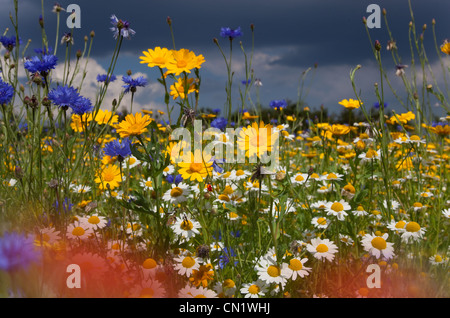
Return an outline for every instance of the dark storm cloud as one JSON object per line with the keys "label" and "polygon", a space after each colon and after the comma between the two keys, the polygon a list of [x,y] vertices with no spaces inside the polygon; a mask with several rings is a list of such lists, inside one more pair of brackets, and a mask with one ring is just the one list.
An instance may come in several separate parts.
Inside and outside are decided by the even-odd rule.
{"label": "dark storm cloud", "polygon": [[[180,0],[161,1],[123,0],[100,1],[84,0],[66,0],[59,3],[64,7],[71,3],[78,3],[82,10],[82,28],[75,31],[80,37],[79,41],[93,29],[96,33],[93,56],[103,56],[114,49],[114,41],[111,36],[109,18],[112,13],[131,22],[131,27],[137,32],[134,39],[125,43],[122,50],[134,53],[157,46],[171,47],[171,36],[166,20],[167,15],[172,18],[177,47],[185,47],[202,51],[217,50],[211,39],[219,37],[220,27],[225,26],[235,27],[241,26],[245,36],[240,39],[249,47],[251,39],[250,24],[255,23],[255,49],[290,45],[291,49],[277,63],[297,65],[317,62],[323,65],[351,61],[355,58],[367,56],[369,44],[365,30],[361,22],[362,16],[368,16],[366,9],[369,3],[379,4],[381,8],[387,8],[390,26],[395,34],[401,33],[400,39],[407,41],[407,26],[410,19],[407,0],[396,1],[324,0],[319,1],[283,0],[235,0],[221,1],[199,0],[190,1]],[[439,22],[439,30],[450,30],[450,20],[446,18],[450,8],[450,2],[441,0],[412,0],[412,5],[417,17],[417,23],[419,28],[426,22],[429,26],[433,17]],[[18,6],[25,11],[20,15],[21,35],[25,38],[39,38],[38,16],[41,12],[39,0],[21,0]],[[54,44],[56,15],[50,11],[55,2],[45,1],[45,18],[50,44]],[[0,26],[3,28],[10,25],[5,13],[13,10],[11,1],[1,1],[10,5],[3,5]],[[383,24],[383,30],[372,29],[371,33],[374,37],[387,41],[387,34]],[[61,16],[62,27],[61,32],[69,31],[64,26],[67,14]],[[439,41],[449,34],[438,34]]]}

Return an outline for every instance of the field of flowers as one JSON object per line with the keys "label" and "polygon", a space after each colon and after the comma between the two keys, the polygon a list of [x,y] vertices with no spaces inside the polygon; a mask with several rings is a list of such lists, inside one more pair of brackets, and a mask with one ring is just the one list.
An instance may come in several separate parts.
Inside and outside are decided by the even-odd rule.
{"label": "field of flowers", "polygon": [[[11,15],[12,27],[1,34],[0,41],[4,49],[0,62],[0,296],[5,297],[177,297],[264,298],[449,297],[449,233],[450,213],[449,178],[450,112],[447,79],[450,73],[444,62],[450,58],[450,42],[434,38],[443,73],[425,77],[420,72],[429,71],[421,32],[434,32],[435,24],[417,29],[413,17],[410,26],[411,49],[420,57],[408,67],[397,62],[397,75],[403,79],[405,91],[396,95],[405,112],[397,113],[385,107],[384,92],[391,87],[381,60],[382,53],[398,62],[398,49],[394,40],[383,44],[369,37],[374,58],[380,67],[379,83],[374,87],[379,102],[361,100],[358,90],[358,65],[349,73],[355,96],[345,96],[339,101],[346,119],[340,123],[300,101],[273,100],[267,108],[252,102],[254,91],[262,84],[252,73],[252,53],[244,53],[247,78],[241,92],[242,103],[236,106],[232,101],[233,77],[231,70],[232,50],[239,50],[240,29],[222,28],[214,41],[223,56],[228,73],[224,110],[206,111],[198,108],[204,55],[185,48],[175,49],[157,46],[136,54],[136,60],[162,74],[157,80],[164,88],[166,109],[155,111],[133,108],[134,94],[148,84],[146,79],[132,74],[117,79],[114,73],[121,49],[135,33],[131,23],[113,15],[110,19],[111,43],[114,51],[107,74],[98,74],[98,92],[95,100],[83,97],[83,85],[74,86],[74,76],[87,74],[89,56],[95,36],[94,32],[84,38],[84,48],[75,52],[73,33],[67,33],[56,39],[54,48],[46,35],[42,20],[42,46],[23,42],[18,35],[17,13]],[[109,83],[123,81],[123,91],[110,106],[104,102]],[[448,115],[439,119],[432,115],[430,99],[435,98]],[[65,71],[62,80],[52,78],[52,71],[62,63]],[[445,88],[438,88],[436,77],[445,78]],[[130,109],[120,110],[123,99],[129,101]],[[66,60],[57,59],[56,50],[65,52]],[[19,66],[25,69],[27,79],[19,78]],[[62,8],[55,4],[52,11],[59,16]],[[173,20],[166,20],[171,31]],[[256,32],[252,24],[247,32]],[[73,275],[79,267],[79,277]]]}

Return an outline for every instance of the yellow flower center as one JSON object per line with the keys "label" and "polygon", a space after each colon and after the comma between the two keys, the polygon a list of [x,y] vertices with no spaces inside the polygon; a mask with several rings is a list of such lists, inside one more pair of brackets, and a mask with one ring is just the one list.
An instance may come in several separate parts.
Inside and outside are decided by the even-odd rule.
{"label": "yellow flower center", "polygon": [[203,164],[199,163],[191,163],[189,169],[193,172],[200,172],[203,168]]}
{"label": "yellow flower center", "polygon": [[85,230],[81,227],[76,227],[72,230],[72,234],[75,236],[83,236],[85,234]]}
{"label": "yellow flower center", "polygon": [[374,237],[376,238],[372,239],[371,243],[373,247],[379,250],[382,250],[386,248],[387,244],[385,240],[381,237]]}
{"label": "yellow flower center", "polygon": [[185,257],[182,262],[182,266],[185,268],[190,268],[194,266],[195,264],[195,260],[191,257],[187,256],[189,257]]}
{"label": "yellow flower center", "polygon": [[150,187],[152,187],[152,181],[148,180],[150,181],[147,181],[145,182],[145,186]]}
{"label": "yellow flower center", "polygon": [[166,60],[162,57],[160,56],[158,56],[154,58],[153,61],[154,64],[159,64],[157,65],[165,64]]}
{"label": "yellow flower center", "polygon": [[177,61],[177,67],[180,68],[185,68],[187,66],[187,62],[184,60],[181,60]]}
{"label": "yellow flower center", "polygon": [[412,205],[415,207],[419,208],[423,207],[423,206],[420,202],[416,202]]}
{"label": "yellow flower center", "polygon": [[439,263],[442,262],[442,257],[440,255],[436,255],[435,258],[435,262]]}
{"label": "yellow flower center", "polygon": [[312,173],[314,174],[311,174],[310,178],[315,179],[319,179],[320,178],[318,174],[316,173]]}
{"label": "yellow flower center", "polygon": [[366,154],[366,158],[371,158],[369,159],[376,157],[378,155],[376,151],[372,149],[369,149]]}
{"label": "yellow flower center", "polygon": [[302,262],[297,259],[291,259],[288,267],[292,270],[295,271],[301,270],[303,266]]}
{"label": "yellow flower center", "polygon": [[327,245],[324,244],[320,244],[316,247],[316,251],[320,253],[323,253],[328,252],[329,249]]}
{"label": "yellow flower center", "polygon": [[177,187],[176,187],[172,189],[170,193],[171,197],[178,197],[182,195],[183,194],[183,190],[181,188]]}
{"label": "yellow flower center", "polygon": [[317,223],[320,225],[326,225],[327,223],[325,218],[321,217],[317,219]]}
{"label": "yellow flower center", "polygon": [[268,267],[267,272],[271,277],[279,277],[281,275],[281,271],[280,268],[274,265],[272,265]]}
{"label": "yellow flower center", "polygon": [[157,265],[156,261],[154,259],[150,258],[149,258],[144,261],[143,266],[146,269],[152,269],[156,267]]}
{"label": "yellow flower center", "polygon": [[336,202],[332,204],[331,209],[336,212],[339,212],[344,210],[344,208],[342,204],[338,202]]}
{"label": "yellow flower center", "polygon": [[230,279],[226,279],[223,284],[223,287],[227,288],[231,288],[235,287],[235,285],[234,281]]}
{"label": "yellow flower center", "polygon": [[258,285],[252,284],[254,285],[251,285],[248,289],[249,293],[252,294],[258,294],[260,291],[260,289]]}
{"label": "yellow flower center", "polygon": [[329,180],[333,179],[337,179],[337,177],[334,173],[330,173],[329,175],[328,173],[327,179]]}
{"label": "yellow flower center", "polygon": [[185,220],[181,222],[180,227],[183,230],[188,231],[192,230],[193,226],[192,222],[189,220]]}
{"label": "yellow flower center", "polygon": [[400,229],[405,227],[406,222],[404,221],[400,221],[396,223],[395,228],[396,228]]}
{"label": "yellow flower center", "polygon": [[364,211],[364,209],[360,204],[357,208],[357,211]]}
{"label": "yellow flower center", "polygon": [[406,231],[411,232],[418,232],[421,228],[419,224],[415,222],[409,222],[406,226]]}
{"label": "yellow flower center", "polygon": [[299,175],[294,179],[299,182],[304,181],[304,177],[301,175]]}
{"label": "yellow flower center", "polygon": [[154,294],[154,290],[150,288],[144,288],[141,290],[140,297],[143,298],[153,298]]}
{"label": "yellow flower center", "polygon": [[92,224],[96,224],[100,223],[100,219],[96,216],[95,215],[91,216],[88,220],[88,222]]}
{"label": "yellow flower center", "polygon": [[239,217],[238,216],[235,212],[231,212],[230,211],[229,216],[231,219]]}
{"label": "yellow flower center", "polygon": [[105,170],[103,173],[103,180],[107,182],[110,182],[114,180],[115,174],[110,170]]}
{"label": "yellow flower center", "polygon": [[194,297],[195,298],[206,298],[206,296],[202,294],[199,294]]}
{"label": "yellow flower center", "polygon": [[410,135],[410,140],[419,141],[420,141],[420,137],[416,135],[412,135],[411,137]]}
{"label": "yellow flower center", "polygon": [[220,194],[222,195],[219,195],[218,199],[222,201],[230,202],[228,201],[230,201],[230,197],[229,199],[228,195],[224,194]]}
{"label": "yellow flower center", "polygon": [[130,166],[131,165],[134,164],[136,161],[136,159],[132,157],[130,157],[128,162]]}
{"label": "yellow flower center", "polygon": [[236,172],[236,176],[240,176],[245,174],[246,173],[242,170],[237,170]]}

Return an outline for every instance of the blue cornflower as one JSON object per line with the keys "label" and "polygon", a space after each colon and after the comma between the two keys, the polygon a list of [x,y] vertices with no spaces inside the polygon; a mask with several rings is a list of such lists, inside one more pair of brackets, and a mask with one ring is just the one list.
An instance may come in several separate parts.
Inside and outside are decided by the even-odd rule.
{"label": "blue cornflower", "polygon": [[120,35],[128,39],[137,32],[130,28],[130,25],[128,21],[123,20],[119,19],[114,15],[112,15],[110,19],[112,25],[114,26],[109,29],[113,32],[115,40]]}
{"label": "blue cornflower", "polygon": [[237,37],[239,37],[243,35],[242,31],[241,33],[241,28],[239,27],[236,29],[232,29],[228,27],[222,27],[221,30],[220,35],[225,38],[226,37],[227,37],[231,40]]}
{"label": "blue cornflower", "polygon": [[218,108],[216,109],[211,110],[214,112],[212,113],[219,114],[221,111],[221,109]]}
{"label": "blue cornflower", "polygon": [[277,124],[278,120],[274,118],[275,119],[271,119],[270,122],[272,124]]}
{"label": "blue cornflower", "polygon": [[228,121],[227,119],[222,117],[219,117],[215,119],[211,122],[211,127],[213,127],[222,130],[226,128]]}
{"label": "blue cornflower", "polygon": [[101,74],[97,75],[97,81],[100,82],[106,82],[111,83],[109,82],[113,82],[118,78],[113,74],[111,74],[108,80],[108,75],[106,74]]}
{"label": "blue cornflower", "polygon": [[[379,109],[380,107],[380,103],[379,102],[375,102],[373,105],[374,108]],[[388,104],[386,103],[384,103],[384,108],[387,108],[388,106]]]}
{"label": "blue cornflower", "polygon": [[117,140],[114,140],[105,144],[104,151],[105,155],[107,155],[111,157],[118,157],[119,162],[123,161],[123,159],[131,155],[131,142],[128,138],[124,138],[121,142]]}
{"label": "blue cornflower", "polygon": [[93,107],[90,100],[89,99],[82,96],[79,96],[79,97],[73,105],[71,106],[72,112],[80,116],[81,116],[86,113],[91,112],[93,109]]}
{"label": "blue cornflower", "polygon": [[39,253],[35,250],[32,237],[28,237],[22,234],[13,232],[11,233],[5,233],[0,239],[0,270],[5,270],[7,271],[19,269],[26,268],[34,262],[38,261]]}
{"label": "blue cornflower", "polygon": [[43,55],[48,55],[52,54],[52,48],[50,47],[47,48],[49,49],[43,48],[38,48],[34,49],[34,51],[36,54]]}
{"label": "blue cornflower", "polygon": [[276,110],[279,110],[287,107],[287,103],[286,100],[282,99],[284,100],[272,100],[269,105],[272,108]]}
{"label": "blue cornflower", "polygon": [[176,175],[167,175],[166,180],[169,183],[175,183],[176,185],[181,182],[183,181],[183,179],[181,175],[179,173],[178,175],[174,176]]}
{"label": "blue cornflower", "polygon": [[243,80],[240,82],[244,85],[250,85],[251,81],[251,79],[247,79],[249,80]]}
{"label": "blue cornflower", "polygon": [[[71,212],[72,208],[75,205],[66,197],[62,203],[62,206],[64,213],[68,213]],[[59,203],[57,199],[54,204],[54,206],[57,212],[59,209]]]}
{"label": "blue cornflower", "polygon": [[3,82],[2,78],[0,76],[0,105],[7,104],[10,102],[14,94],[14,88],[10,84]]}
{"label": "blue cornflower", "polygon": [[75,88],[65,85],[67,86],[59,86],[51,91],[49,92],[48,97],[53,103],[54,104],[60,107],[66,108],[71,107],[76,104],[80,96],[78,92]]}
{"label": "blue cornflower", "polygon": [[122,81],[127,85],[121,86],[126,89],[125,90],[124,93],[128,93],[129,91],[134,92],[136,91],[136,87],[145,87],[147,84],[147,80],[142,76],[140,76],[135,79],[134,79],[130,76],[123,76],[122,79]]}
{"label": "blue cornflower", "polygon": [[30,59],[26,61],[25,60],[24,66],[30,73],[34,73],[38,72],[42,75],[47,73],[52,69],[54,69],[57,63],[58,58],[54,55],[48,54],[43,54],[41,58],[37,56],[35,56]]}
{"label": "blue cornflower", "polygon": [[[219,258],[219,268],[222,269],[230,262],[230,258],[232,257],[236,257],[237,256],[233,249],[231,248],[224,247],[222,251],[223,251],[223,255],[222,253],[218,258]],[[237,263],[237,261],[235,261],[234,264],[235,266]]]}
{"label": "blue cornflower", "polygon": [[[12,51],[12,50],[16,45],[16,36],[6,37],[8,36],[1,36],[0,38],[0,42],[8,51]],[[20,38],[19,39],[19,44],[23,43],[22,42]]]}
{"label": "blue cornflower", "polygon": [[223,173],[224,169],[218,164],[224,164],[225,160],[226,159],[217,159],[214,158],[210,160],[213,161],[213,166],[212,164],[214,171],[215,171],[219,173]]}

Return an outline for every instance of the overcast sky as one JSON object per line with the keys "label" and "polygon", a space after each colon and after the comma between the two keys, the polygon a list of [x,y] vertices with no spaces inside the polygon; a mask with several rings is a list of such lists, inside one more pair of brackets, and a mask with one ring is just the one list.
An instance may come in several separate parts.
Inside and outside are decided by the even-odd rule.
{"label": "overcast sky", "polygon": [[[83,37],[93,30],[97,33],[94,41],[86,87],[82,93],[86,95],[95,94],[95,77],[106,70],[115,46],[115,41],[109,29],[111,13],[130,22],[130,26],[137,34],[130,40],[124,41],[115,74],[121,76],[129,69],[137,76],[142,75],[148,77],[149,85],[137,92],[136,108],[164,108],[164,98],[162,86],[156,80],[159,73],[138,62],[142,51],[158,46],[172,48],[172,41],[166,19],[169,15],[172,19],[177,49],[186,48],[204,56],[206,61],[201,68],[202,84],[200,95],[200,106],[211,108],[223,108],[226,101],[225,85],[226,81],[226,65],[212,38],[217,38],[224,49],[228,53],[228,40],[220,37],[220,27],[241,27],[244,35],[234,43],[233,62],[235,74],[233,90],[237,93],[245,75],[242,68],[244,60],[238,41],[242,41],[246,52],[251,53],[251,38],[250,23],[255,25],[255,39],[253,66],[255,77],[261,78],[260,98],[263,105],[268,105],[271,100],[282,98],[297,101],[299,81],[303,71],[317,64],[315,74],[311,71],[308,76],[305,89],[309,87],[305,100],[313,109],[323,105],[332,112],[339,112],[342,108],[337,103],[343,98],[355,98],[349,78],[349,71],[358,64],[363,65],[356,78],[364,102],[370,106],[376,101],[373,92],[373,84],[380,80],[362,18],[370,15],[366,11],[368,5],[374,3],[387,10],[390,28],[400,50],[403,64],[411,64],[408,37],[408,24],[411,19],[407,0],[339,0],[226,0],[164,0],[130,0],[124,1],[60,0],[62,8],[74,3],[81,7],[81,29],[75,30],[75,49],[83,49]],[[425,41],[430,62],[438,77],[442,77],[432,37],[431,22],[435,18],[438,44],[450,37],[449,0],[411,0],[418,30],[426,23],[429,27],[425,34]],[[19,34],[23,41],[33,39],[28,52],[40,45],[40,32],[38,21],[41,10],[41,0],[19,0]],[[392,73],[392,84],[401,91],[401,81],[395,74],[395,66],[385,48],[388,37],[386,26],[382,18],[381,29],[370,29],[372,40],[378,39],[383,45],[383,62],[387,70]],[[44,17],[50,45],[54,47],[56,15],[51,12],[54,1],[44,0]],[[10,27],[9,12],[13,12],[13,0],[0,0],[0,30]],[[118,80],[112,87],[107,102],[119,93],[121,84]],[[403,110],[392,95],[387,94],[386,100],[392,108]],[[60,35],[68,31],[65,21],[68,14],[62,13]],[[251,98],[256,101],[256,92],[254,87],[251,91]],[[236,108],[240,103],[236,94],[233,99]],[[58,54],[63,61],[63,50],[58,49]]]}

